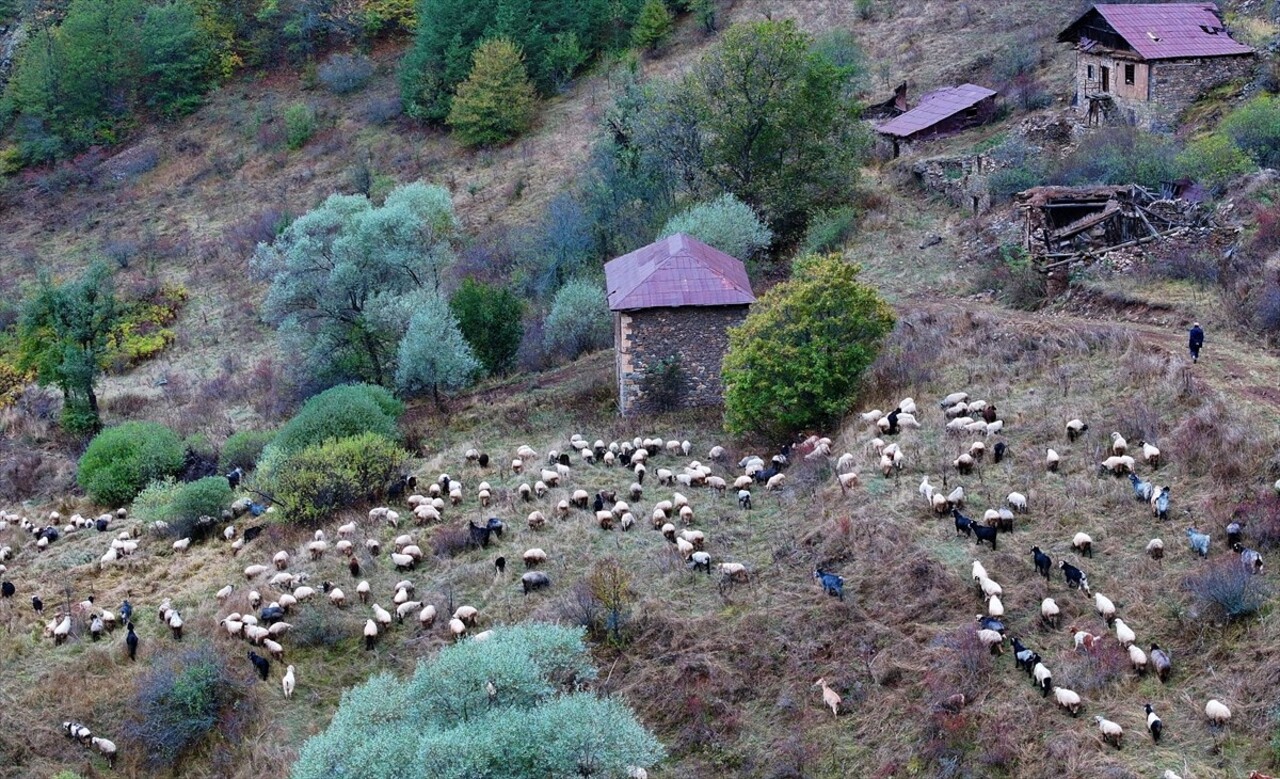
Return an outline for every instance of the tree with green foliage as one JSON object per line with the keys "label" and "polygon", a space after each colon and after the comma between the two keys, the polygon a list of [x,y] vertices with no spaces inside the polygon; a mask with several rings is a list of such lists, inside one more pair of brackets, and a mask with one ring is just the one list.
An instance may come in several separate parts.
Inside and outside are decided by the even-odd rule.
{"label": "tree with green foliage", "polygon": [[446,301],[437,295],[423,302],[414,313],[399,349],[396,385],[402,395],[411,396],[430,393],[438,406],[441,406],[441,391],[449,392],[464,388],[472,382],[482,367],[462,333]]}
{"label": "tree with green foliage", "polygon": [[674,18],[663,0],[646,0],[637,19],[632,31],[632,43],[635,47],[645,50],[654,50],[667,40],[674,28]]}
{"label": "tree with green foliage", "polygon": [[295,416],[284,425],[264,450],[258,466],[269,471],[290,455],[310,446],[328,441],[368,433],[372,433],[394,441],[398,436],[397,423],[404,410],[404,405],[383,387],[365,384],[348,384],[331,388],[307,400]]}
{"label": "tree with green foliage", "polygon": [[513,367],[524,332],[522,321],[523,303],[509,288],[491,285],[468,278],[464,280],[448,303],[459,330],[488,375],[503,375]]}
{"label": "tree with green foliage", "polygon": [[112,507],[124,506],[132,500],[151,482],[175,476],[182,467],[185,449],[180,439],[169,428],[154,422],[133,421],[105,429],[93,438],[78,464],[77,482],[97,505]]}
{"label": "tree with green foliage", "polygon": [[1222,189],[1231,178],[1256,169],[1256,164],[1228,136],[1216,131],[1191,141],[1176,158],[1177,167],[1186,176],[1212,189]]}
{"label": "tree with green foliage", "polygon": [[227,480],[224,476],[210,476],[191,482],[181,483],[168,479],[151,482],[133,501],[132,516],[145,523],[160,521],[168,522],[170,533],[180,538],[190,535],[198,520],[204,516],[217,517],[232,503],[233,495]]}
{"label": "tree with green foliage", "polygon": [[670,219],[657,236],[662,238],[678,233],[685,233],[746,263],[752,262],[770,243],[774,235],[751,208],[729,193],[710,201],[696,204]]}
{"label": "tree with green foliage", "polygon": [[[464,641],[444,648],[431,660],[421,660],[408,682],[383,673],[346,692],[327,730],[305,742],[291,773],[292,779],[326,779],[356,775],[392,779],[528,779],[571,779],[621,777],[633,766],[650,767],[663,758],[665,750],[622,701],[583,691],[597,673],[579,630],[553,625],[530,623],[497,627],[485,642]],[[486,690],[491,682],[497,693],[491,697]]]}
{"label": "tree with green foliage", "polygon": [[1222,122],[1221,130],[1228,137],[1260,167],[1269,168],[1280,168],[1280,96],[1262,93],[1230,112]]}
{"label": "tree with green foliage", "polygon": [[96,386],[109,345],[109,336],[122,314],[107,267],[99,262],[77,279],[59,284],[46,277],[42,278],[36,291],[25,303],[19,322],[19,368],[33,371],[41,384],[58,386],[63,395],[64,403],[62,419],[64,427],[74,433],[94,432],[101,426]]}
{"label": "tree with green foliage", "polygon": [[323,204],[294,221],[272,244],[259,244],[253,260],[254,268],[272,283],[263,309],[267,321],[277,326],[284,353],[294,355],[292,367],[306,381],[325,386],[354,380],[389,385],[394,377],[397,350],[411,316],[425,296],[437,294],[454,259],[452,244],[460,230],[448,191],[441,187],[415,183],[398,187],[389,194],[381,207],[374,206],[365,195],[331,195]]}
{"label": "tree with green foliage", "polygon": [[508,39],[498,38],[483,42],[475,51],[473,68],[465,81],[458,86],[446,121],[462,144],[473,147],[496,146],[509,142],[529,129],[536,115],[537,93],[528,77],[522,51]]}
{"label": "tree with green foliage", "polygon": [[736,24],[686,76],[670,89],[651,91],[651,99],[637,108],[634,136],[626,141],[658,155],[696,197],[728,191],[758,211],[776,234],[786,239],[799,236],[808,214],[821,207],[847,200],[870,142],[868,132],[858,119],[859,106],[845,88],[854,66],[834,63],[829,57],[811,50],[811,39],[790,20]]}
{"label": "tree with green foliage", "polygon": [[859,267],[834,254],[802,257],[795,262],[792,278],[770,289],[759,298],[742,325],[729,331],[729,349],[723,364],[726,429],[735,434],[758,432],[784,438],[803,430],[820,428],[839,420],[856,398],[860,377],[873,360],[895,321],[891,308],[872,287],[858,282]]}
{"label": "tree with green foliage", "polygon": [[219,470],[225,474],[238,467],[245,471],[250,471],[254,469],[265,448],[277,434],[275,430],[246,430],[233,433],[222,445],[219,457]]}
{"label": "tree with green foliage", "polygon": [[216,42],[201,22],[195,8],[185,0],[172,0],[163,4],[148,6],[143,17],[141,41],[146,80],[146,102],[163,116],[173,118],[189,114],[199,106],[205,92],[216,82]]}
{"label": "tree with green foliage", "polygon": [[274,472],[269,484],[275,502],[279,504],[287,519],[296,522],[313,522],[325,519],[338,510],[351,507],[368,500],[376,500],[385,494],[385,489],[399,473],[409,455],[395,443],[382,435],[370,432],[337,439],[328,439],[309,446],[290,456],[284,464]]}
{"label": "tree with green foliage", "polygon": [[588,278],[577,278],[569,281],[556,292],[551,311],[544,324],[544,343],[548,350],[561,350],[572,360],[583,353],[608,346],[611,335],[610,315],[604,290],[601,284]]}

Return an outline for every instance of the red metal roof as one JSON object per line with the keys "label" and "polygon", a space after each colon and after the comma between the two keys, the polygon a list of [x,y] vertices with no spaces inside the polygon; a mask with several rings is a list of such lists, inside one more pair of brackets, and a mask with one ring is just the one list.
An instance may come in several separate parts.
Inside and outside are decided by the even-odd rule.
{"label": "red metal roof", "polygon": [[686,234],[678,233],[606,263],[605,268],[609,307],[613,311],[666,307],[745,305],[755,301],[743,263],[736,259]]}
{"label": "red metal roof", "polygon": [[914,108],[878,126],[877,131],[883,134],[901,137],[907,137],[931,127],[956,114],[978,104],[982,100],[995,96],[997,92],[987,88],[971,84],[964,84],[956,87],[940,89],[922,96],[918,105]]}
{"label": "red metal roof", "polygon": [[1251,54],[1253,49],[1232,39],[1228,33],[1213,3],[1202,2],[1198,3],[1134,4],[1097,4],[1059,37],[1071,40],[1072,28],[1096,11],[1143,59],[1152,60],[1193,57],[1229,56]]}

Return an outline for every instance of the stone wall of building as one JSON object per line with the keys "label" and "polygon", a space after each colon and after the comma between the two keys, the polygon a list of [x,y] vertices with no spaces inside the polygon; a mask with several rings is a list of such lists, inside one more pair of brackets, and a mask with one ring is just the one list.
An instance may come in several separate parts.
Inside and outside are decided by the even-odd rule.
{"label": "stone wall of building", "polygon": [[1153,129],[1165,131],[1176,129],[1175,120],[1194,102],[1212,89],[1228,82],[1248,79],[1252,76],[1256,63],[1252,56],[1233,56],[1183,60],[1160,61],[1152,64],[1151,94],[1152,102],[1159,107],[1149,126]]}
{"label": "stone wall of building", "polygon": [[748,311],[748,306],[722,306],[648,309],[615,313],[615,341],[620,410],[625,414],[652,413],[660,410],[646,391],[646,377],[649,366],[673,356],[679,358],[680,379],[676,402],[679,407],[719,405],[723,402],[723,386],[721,380],[721,365],[728,346],[727,329],[741,324]]}
{"label": "stone wall of building", "polygon": [[[1089,104],[1086,95],[1102,94],[1102,68],[1108,68],[1111,106],[1102,121],[1113,124],[1129,124],[1145,129],[1165,132],[1173,130],[1180,115],[1193,103],[1211,89],[1231,81],[1247,78],[1254,68],[1253,56],[1218,57],[1157,61],[1146,63],[1113,57],[1105,53],[1079,53],[1077,54],[1076,81],[1078,111],[1088,114]],[[1125,65],[1134,65],[1134,84],[1125,84]]]}

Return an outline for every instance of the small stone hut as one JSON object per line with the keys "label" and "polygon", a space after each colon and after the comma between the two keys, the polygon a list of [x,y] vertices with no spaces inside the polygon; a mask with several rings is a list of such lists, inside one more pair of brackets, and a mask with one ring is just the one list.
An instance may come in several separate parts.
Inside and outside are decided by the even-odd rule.
{"label": "small stone hut", "polygon": [[997,92],[982,86],[967,83],[959,86],[939,89],[922,96],[916,106],[887,121],[875,126],[875,130],[892,144],[894,158],[898,157],[905,145],[951,133],[989,120],[995,113]]}
{"label": "small stone hut", "polygon": [[1254,67],[1254,50],[1231,38],[1215,5],[1210,2],[1185,3],[1096,4],[1058,35],[1059,42],[1074,44],[1076,55],[1076,104],[1090,124],[1121,123],[1159,131],[1173,130],[1180,114],[1207,91],[1222,84],[1247,77]]}
{"label": "small stone hut", "polygon": [[605,267],[609,306],[614,319],[615,357],[620,411],[624,414],[649,413],[671,407],[718,405],[723,401],[721,365],[728,346],[727,329],[742,323],[754,298],[744,263],[686,234],[678,233],[608,262]]}

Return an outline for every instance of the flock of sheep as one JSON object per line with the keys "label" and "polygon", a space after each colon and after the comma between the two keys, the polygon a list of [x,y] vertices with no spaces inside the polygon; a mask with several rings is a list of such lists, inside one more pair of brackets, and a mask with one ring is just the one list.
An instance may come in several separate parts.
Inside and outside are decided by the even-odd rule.
{"label": "flock of sheep", "polygon": [[[962,514],[967,499],[962,485],[945,494],[934,488],[926,474],[918,489],[932,515],[953,517],[957,536],[973,537],[975,543],[996,549],[998,536],[1013,531],[1016,516],[1029,512],[1027,496],[1013,491],[1006,498],[1007,506],[987,509],[980,521]],[[1067,588],[1093,597],[1095,610],[1115,632],[1115,640],[1127,652],[1133,672],[1143,674],[1151,667],[1163,683],[1169,680],[1173,667],[1170,655],[1156,643],[1150,643],[1150,655],[1137,645],[1137,633],[1120,618],[1113,600],[1100,593],[1092,593],[1085,570],[1065,560],[1057,561]],[[1171,488],[1144,481],[1135,472],[1137,462],[1120,432],[1113,432],[1107,458],[1098,464],[1099,475],[1128,476],[1135,498],[1148,504],[1155,519],[1168,520]],[[980,434],[984,438],[1005,430],[995,406],[960,391],[943,398],[940,404],[948,435]],[[986,604],[986,613],[976,616],[976,639],[998,656],[1010,640],[1004,622],[1003,587],[989,575],[981,560],[972,561],[972,575],[978,595]],[[1081,694],[1053,683],[1053,674],[1037,653],[1012,636],[1016,668],[1024,670],[1046,698],[1052,696],[1056,704],[1077,717],[1084,703]],[[881,435],[896,435],[904,430],[921,428],[915,401],[906,397],[892,412],[868,411],[860,416]],[[902,445],[876,437],[869,443],[884,477],[895,475],[904,467],[905,455]],[[1259,552],[1242,546],[1242,525],[1234,522],[1226,528],[1228,544],[1250,574],[1262,573],[1263,561]],[[987,442],[978,439],[950,463],[957,473],[965,476],[987,455]],[[1093,718],[1104,742],[1120,747],[1125,728],[1101,714]],[[1068,629],[1078,651],[1092,652],[1108,639],[1072,625]],[[1163,722],[1148,702],[1135,717],[1157,743],[1164,731]],[[837,460],[837,479],[844,489],[858,483],[854,455],[848,452]],[[1204,705],[1204,717],[1217,728],[1231,719],[1230,707],[1215,698]],[[1138,441],[1138,452],[1144,465],[1156,470],[1163,461],[1159,448],[1147,441]],[[1058,629],[1060,616],[1059,605],[1049,596],[1040,605],[1041,620],[1047,628]],[[819,568],[815,573],[828,594],[843,598],[843,578]],[[1208,555],[1210,536],[1192,527],[1186,530],[1191,550],[1203,558]],[[1049,581],[1054,561],[1037,546],[1030,549],[1037,574]],[[1081,531],[1071,538],[1071,548],[1082,558],[1092,558],[1094,540]],[[841,698],[823,678],[814,683],[822,689],[823,702],[838,716]],[[1074,418],[1063,426],[1068,442],[1074,442],[1089,431],[1087,423]],[[1044,461],[1046,471],[1058,473],[1063,457],[1050,447]],[[1153,537],[1144,550],[1155,561],[1164,557],[1164,541]],[[999,441],[992,448],[995,462],[1000,462],[1008,447]],[[949,705],[964,706],[964,695],[956,695]],[[1163,779],[1179,779],[1174,771],[1165,771]]]}

